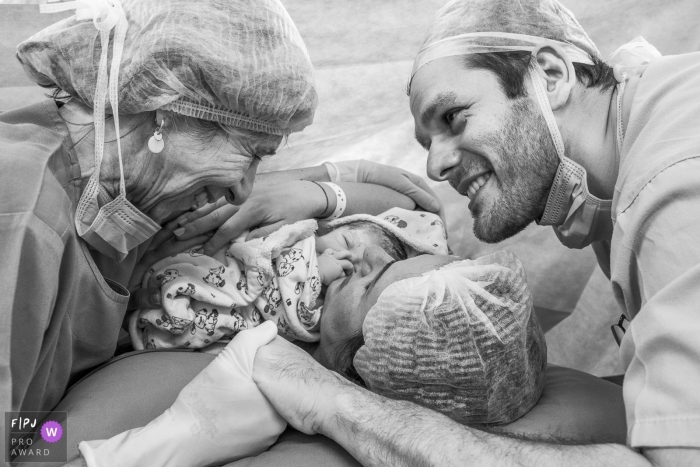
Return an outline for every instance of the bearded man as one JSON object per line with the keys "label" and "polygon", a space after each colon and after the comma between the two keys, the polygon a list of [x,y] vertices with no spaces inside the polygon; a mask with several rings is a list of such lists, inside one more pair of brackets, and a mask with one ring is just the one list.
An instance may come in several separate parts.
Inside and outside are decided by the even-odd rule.
{"label": "bearded man", "polygon": [[631,322],[621,339],[620,355],[627,368],[623,388],[627,425],[627,445],[547,443],[478,431],[411,404],[385,399],[341,381],[277,339],[257,352],[253,377],[276,408],[293,426],[307,433],[322,433],[337,441],[364,465],[620,465],[661,466],[700,465],[700,312],[700,53],[663,57],[641,38],[619,49],[607,63],[571,13],[555,0],[453,0],[440,10],[414,63],[409,92],[417,140],[428,152],[428,176],[447,182],[468,199],[476,236],[484,242],[498,242],[517,233],[533,222],[552,226],[561,242],[572,249],[592,245],[602,269],[609,277],[622,312]]}

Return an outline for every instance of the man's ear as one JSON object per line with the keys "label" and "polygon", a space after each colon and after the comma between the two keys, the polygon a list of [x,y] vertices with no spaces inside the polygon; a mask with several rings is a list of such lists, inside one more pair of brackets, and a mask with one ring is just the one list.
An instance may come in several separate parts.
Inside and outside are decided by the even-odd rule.
{"label": "man's ear", "polygon": [[558,44],[550,43],[545,43],[534,49],[532,53],[537,61],[536,71],[538,76],[543,79],[547,96],[553,111],[559,110],[566,104],[576,83],[576,76],[573,64],[567,54]]}

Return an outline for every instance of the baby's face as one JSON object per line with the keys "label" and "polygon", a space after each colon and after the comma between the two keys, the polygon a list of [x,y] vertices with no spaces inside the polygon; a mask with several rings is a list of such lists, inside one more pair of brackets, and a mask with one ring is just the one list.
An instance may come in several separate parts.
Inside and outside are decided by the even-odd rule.
{"label": "baby's face", "polygon": [[334,252],[346,250],[351,251],[360,246],[368,247],[374,245],[381,246],[378,238],[370,232],[364,229],[351,229],[347,226],[341,226],[327,234],[317,238],[316,245],[317,254],[321,254],[330,248]]}

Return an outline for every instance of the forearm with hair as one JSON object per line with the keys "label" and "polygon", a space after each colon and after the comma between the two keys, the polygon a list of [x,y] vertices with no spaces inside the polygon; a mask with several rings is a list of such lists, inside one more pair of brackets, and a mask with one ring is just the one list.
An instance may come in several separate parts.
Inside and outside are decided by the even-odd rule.
{"label": "forearm with hair", "polygon": [[512,466],[529,465],[546,466],[577,465],[606,466],[650,466],[643,456],[623,446],[614,444],[581,446],[569,445],[558,445],[509,437],[485,432],[461,425],[445,416],[409,402],[390,400],[348,383],[343,385],[341,392],[334,397],[336,410],[318,428],[319,432],[334,439],[364,465],[369,466],[476,466],[487,465]]}

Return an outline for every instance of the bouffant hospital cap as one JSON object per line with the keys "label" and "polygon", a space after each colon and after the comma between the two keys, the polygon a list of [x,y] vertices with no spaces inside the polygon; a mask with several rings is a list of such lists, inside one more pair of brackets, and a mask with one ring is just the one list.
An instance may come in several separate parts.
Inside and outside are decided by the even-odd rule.
{"label": "bouffant hospital cap", "polygon": [[408,400],[440,412],[461,423],[478,424],[504,424],[514,421],[529,411],[538,400],[544,388],[547,351],[543,332],[534,314],[532,300],[522,265],[513,254],[502,251],[474,260],[458,261],[423,275],[399,281],[386,288],[368,313],[363,324],[364,346],[359,349],[354,359],[355,368],[370,390],[390,398]]}
{"label": "bouffant hospital cap", "polygon": [[556,43],[565,50],[573,62],[591,63],[590,57],[600,57],[599,51],[570,11],[556,0],[452,0],[437,12],[426,38],[414,62],[411,77],[424,65],[434,60],[449,56],[514,51],[529,51],[546,42]]}
{"label": "bouffant hospital cap", "polygon": [[[57,87],[91,107],[101,100],[95,97],[101,60],[100,27],[116,9],[123,10],[127,24],[121,52],[116,90],[119,114],[132,114],[159,109],[169,110],[188,116],[264,133],[281,135],[301,130],[312,122],[317,101],[312,66],[305,46],[290,16],[278,0],[78,0],[77,14],[39,32],[18,46],[17,56],[30,78],[42,87]],[[42,5],[42,11],[59,11],[66,8],[59,3]],[[112,36],[116,44],[120,33],[118,25]],[[107,99],[106,111],[112,111]]]}

